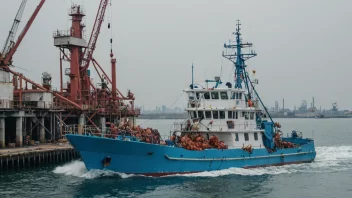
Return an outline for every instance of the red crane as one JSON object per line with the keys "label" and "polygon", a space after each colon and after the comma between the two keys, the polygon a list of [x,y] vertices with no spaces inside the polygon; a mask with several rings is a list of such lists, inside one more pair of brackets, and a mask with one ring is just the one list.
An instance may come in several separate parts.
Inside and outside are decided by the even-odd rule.
{"label": "red crane", "polygon": [[101,0],[100,3],[96,17],[92,31],[89,42],[87,48],[85,48],[84,52],[81,58],[80,71],[81,82],[80,86],[81,92],[81,96],[83,104],[91,103],[90,102],[90,88],[92,84],[90,79],[87,73],[87,69],[89,66],[91,59],[92,61],[92,56],[95,49],[97,40],[99,35],[101,26],[104,18],[107,5],[109,0]]}
{"label": "red crane", "polygon": [[0,60],[0,66],[4,66],[8,68],[9,63],[13,56],[27,32],[31,26],[37,15],[45,2],[45,0],[41,0],[39,4],[30,18],[27,23],[23,30],[18,38],[18,39],[14,46],[9,50],[4,60]]}
{"label": "red crane", "polygon": [[107,5],[109,0],[101,0],[94,24],[89,42],[87,47],[85,50],[82,58],[81,71],[85,71],[89,66],[91,59],[92,61],[92,56],[95,49],[97,40],[99,35],[101,26],[104,18]]}
{"label": "red crane", "polygon": [[[4,59],[0,59],[0,66],[4,68],[7,71],[15,75],[28,82],[45,91],[50,92],[54,95],[69,103],[70,103],[79,109],[83,108],[82,107],[75,103],[69,100],[55,92],[47,89],[42,86],[39,84],[25,77],[20,73],[13,71],[9,68],[9,63],[20,44],[23,39],[31,26],[37,15],[45,2],[45,0],[41,0],[40,2],[31,16],[26,25],[22,31],[17,41],[13,47],[8,50],[6,55]],[[25,4],[22,3],[20,8],[21,12],[23,11],[24,7]],[[18,15],[19,14],[17,14],[16,19]],[[15,18],[15,22],[17,22],[16,20]]]}

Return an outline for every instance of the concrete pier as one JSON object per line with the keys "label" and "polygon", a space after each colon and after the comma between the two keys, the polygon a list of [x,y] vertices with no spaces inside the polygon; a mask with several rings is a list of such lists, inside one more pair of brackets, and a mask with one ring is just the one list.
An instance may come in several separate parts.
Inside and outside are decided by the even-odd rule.
{"label": "concrete pier", "polygon": [[79,118],[78,125],[78,134],[83,134],[84,131],[83,130],[85,123],[85,115],[83,114],[81,114]]}
{"label": "concrete pier", "polygon": [[106,118],[104,117],[100,117],[100,123],[103,135],[104,134],[106,133]]}
{"label": "concrete pier", "polygon": [[5,148],[5,118],[1,117],[0,120],[0,148]]}
{"label": "concrete pier", "polygon": [[22,147],[23,139],[23,129],[22,127],[23,117],[17,117],[16,120],[16,146],[18,147]]}
{"label": "concrete pier", "polygon": [[40,141],[41,143],[45,143],[46,142],[45,137],[45,127],[44,129],[45,124],[44,121],[45,123],[44,119],[45,120],[43,116],[42,118],[40,118],[41,125],[40,126]]}
{"label": "concrete pier", "polygon": [[79,158],[79,155],[75,151],[70,145],[65,143],[66,144],[43,144],[35,146],[32,146],[24,148],[16,148],[0,149],[0,171],[4,170],[15,169],[45,165],[59,163]]}

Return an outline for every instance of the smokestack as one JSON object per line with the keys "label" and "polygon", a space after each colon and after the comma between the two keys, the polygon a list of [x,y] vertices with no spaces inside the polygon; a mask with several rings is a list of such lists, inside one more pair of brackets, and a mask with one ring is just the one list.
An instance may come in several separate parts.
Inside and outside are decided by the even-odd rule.
{"label": "smokestack", "polygon": [[284,98],[283,101],[283,112],[285,108],[284,107]]}
{"label": "smokestack", "polygon": [[116,59],[112,58],[111,61],[111,71],[112,75],[111,73],[112,77],[112,96],[115,101],[116,97]]}

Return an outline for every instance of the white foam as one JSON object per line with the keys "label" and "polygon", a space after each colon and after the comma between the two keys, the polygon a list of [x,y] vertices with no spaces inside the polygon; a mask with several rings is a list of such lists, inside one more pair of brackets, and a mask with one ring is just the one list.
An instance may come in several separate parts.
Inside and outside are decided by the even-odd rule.
{"label": "white foam", "polygon": [[109,176],[119,176],[122,178],[128,178],[135,175],[131,174],[128,174],[115,172],[108,170],[94,170],[88,171],[82,161],[77,160],[69,163],[62,165],[64,166],[59,166],[55,168],[53,172],[57,174],[61,174],[79,177],[88,179],[92,179],[100,177]]}
{"label": "white foam", "polygon": [[76,176],[78,177],[84,175],[87,171],[87,170],[83,162],[76,160],[78,161],[73,161],[69,163],[65,164],[62,166],[57,166],[53,172],[58,174],[62,174]]}
{"label": "white foam", "polygon": [[[311,163],[297,164],[288,165],[282,166],[277,166],[261,168],[246,169],[240,168],[233,168],[222,170],[188,174],[165,176],[168,177],[178,176],[183,177],[215,177],[227,175],[241,175],[246,176],[267,175],[290,174],[301,172],[307,172],[305,173],[314,172],[332,172],[348,170],[352,169],[352,146],[333,146],[331,147],[316,147],[317,155],[315,161]],[[74,176],[89,179],[100,177],[109,176],[118,176],[122,178],[128,178],[134,176],[133,174],[129,174],[119,173],[107,170],[95,170],[87,171],[86,167],[82,161],[77,160],[55,168],[54,173]]]}

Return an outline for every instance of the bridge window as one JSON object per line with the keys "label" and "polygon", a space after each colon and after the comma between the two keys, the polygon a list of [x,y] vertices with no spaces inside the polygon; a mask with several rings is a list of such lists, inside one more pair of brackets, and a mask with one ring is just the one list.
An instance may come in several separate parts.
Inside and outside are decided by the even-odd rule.
{"label": "bridge window", "polygon": [[205,111],[205,116],[207,119],[211,119],[212,118],[211,111]]}
{"label": "bridge window", "polygon": [[219,111],[220,117],[220,119],[225,119],[225,112],[223,111]]}
{"label": "bridge window", "polygon": [[255,112],[251,112],[250,115],[250,120],[254,120],[254,116],[255,118],[254,113]]}
{"label": "bridge window", "polygon": [[219,99],[219,93],[217,92],[211,92],[212,99]]}
{"label": "bridge window", "polygon": [[198,92],[196,92],[196,98],[199,99],[200,95],[200,93]]}
{"label": "bridge window", "polygon": [[238,133],[235,133],[235,141],[239,141],[239,137]]}
{"label": "bridge window", "polygon": [[232,92],[232,96],[231,99],[237,99],[238,93],[236,92]]}
{"label": "bridge window", "polygon": [[248,133],[244,133],[244,135],[245,141],[249,141],[249,137]]}
{"label": "bridge window", "polygon": [[204,118],[204,114],[203,111],[198,111],[198,118]]}
{"label": "bridge window", "polygon": [[254,138],[256,142],[258,139],[258,134],[256,133],[254,133]]}
{"label": "bridge window", "polygon": [[197,118],[197,111],[193,111],[193,118]]}
{"label": "bridge window", "polygon": [[221,99],[223,100],[227,100],[228,98],[227,92],[220,92]]}
{"label": "bridge window", "polygon": [[232,92],[231,100],[232,99],[242,99],[242,93],[234,92]]}
{"label": "bridge window", "polygon": [[238,111],[228,111],[228,119],[238,119]]}
{"label": "bridge window", "polygon": [[242,117],[246,118],[244,119],[247,120],[249,119],[248,114],[248,112],[242,112]]}
{"label": "bridge window", "polygon": [[205,92],[204,95],[204,99],[210,99],[210,93],[209,92]]}
{"label": "bridge window", "polygon": [[192,92],[190,93],[189,94],[189,98],[190,100],[194,100],[194,93]]}
{"label": "bridge window", "polygon": [[228,119],[233,119],[233,112],[232,111],[228,111]]}
{"label": "bridge window", "polygon": [[213,111],[213,119],[218,119],[219,118],[218,111]]}
{"label": "bridge window", "polygon": [[234,111],[233,113],[233,117],[234,119],[238,119],[238,111]]}

